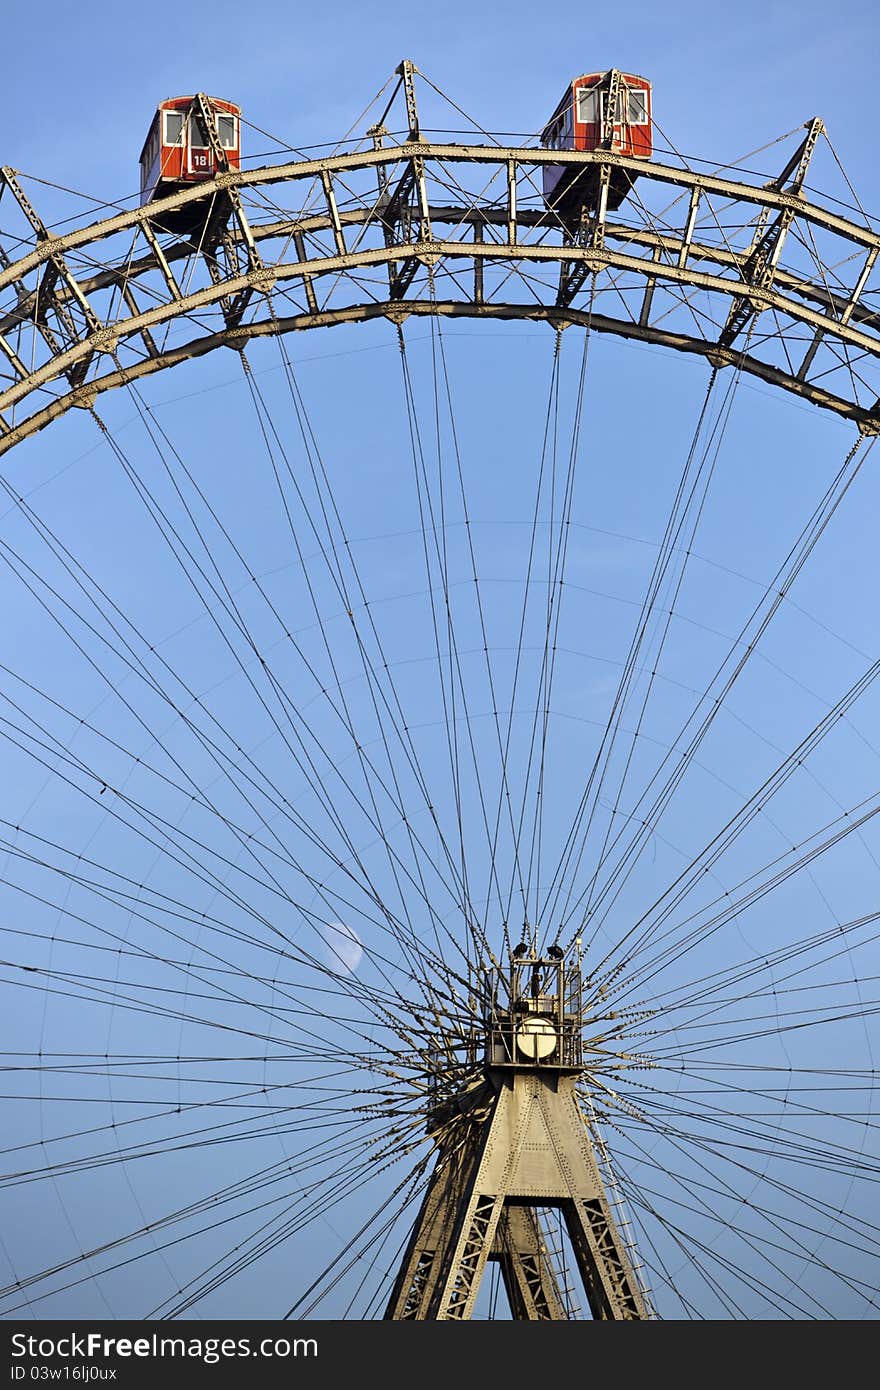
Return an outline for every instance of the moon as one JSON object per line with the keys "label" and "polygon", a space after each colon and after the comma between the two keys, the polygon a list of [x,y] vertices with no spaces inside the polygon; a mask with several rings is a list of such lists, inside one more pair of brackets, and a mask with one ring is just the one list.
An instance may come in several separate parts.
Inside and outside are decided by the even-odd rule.
{"label": "moon", "polygon": [[324,924],[319,928],[325,943],[328,961],[333,969],[341,970],[348,974],[355,974],[364,953],[361,941],[356,931],[346,924],[338,922]]}

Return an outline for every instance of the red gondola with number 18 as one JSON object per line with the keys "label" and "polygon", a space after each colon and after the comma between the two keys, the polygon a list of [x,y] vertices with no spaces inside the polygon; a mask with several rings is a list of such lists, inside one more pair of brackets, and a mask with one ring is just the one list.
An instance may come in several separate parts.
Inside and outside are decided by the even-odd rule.
{"label": "red gondola with number 18", "polygon": [[[176,192],[192,184],[212,179],[223,168],[198,117],[196,96],[184,96],[170,99],[159,104],[142,151],[140,159],[142,205]],[[208,97],[206,103],[212,118],[218,142],[225,155],[228,168],[240,168],[240,107],[230,102]],[[193,223],[194,213],[190,211],[187,218]],[[166,219],[167,225],[173,228],[172,219]]]}

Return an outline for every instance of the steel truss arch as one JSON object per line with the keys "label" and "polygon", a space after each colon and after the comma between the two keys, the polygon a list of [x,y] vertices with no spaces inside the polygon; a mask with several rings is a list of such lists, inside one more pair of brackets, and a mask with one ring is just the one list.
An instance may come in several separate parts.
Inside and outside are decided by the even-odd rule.
{"label": "steel truss arch", "polygon": [[[129,812],[84,859],[78,824],[69,846],[13,822],[25,889],[76,925],[14,984],[84,1000],[87,1022],[111,1008],[104,1053],[33,1053],[42,1127],[43,1075],[66,1078],[52,1105],[92,1104],[92,1066],[111,1104],[173,1106],[134,1143],[49,1132],[49,1141],[80,1144],[24,1176],[30,1184],[119,1163],[133,1199],[132,1157],[173,1173],[179,1150],[218,1144],[223,1185],[170,1213],[157,1180],[156,1207],[94,1252],[82,1240],[0,1291],[6,1313],[95,1281],[173,1244],[197,1251],[184,1274],[136,1287],[139,1316],[179,1317],[371,1182],[384,1204],[320,1270],[284,1317],[307,1316],[367,1266],[375,1277],[409,1210],[419,1210],[385,1317],[474,1317],[482,1270],[500,1272],[514,1318],[580,1318],[569,1272],[580,1273],[592,1317],[638,1318],[719,1308],[728,1317],[874,1307],[880,1231],[870,1217],[875,1078],[867,1020],[875,1013],[876,901],[814,891],[834,920],[783,911],[778,933],[748,942],[738,919],[853,831],[851,868],[878,798],[817,779],[802,816],[783,809],[784,854],[769,805],[832,728],[877,752],[844,717],[880,671],[870,665],[790,752],[725,702],[874,443],[857,436],[831,486],[735,637],[719,600],[735,573],[693,549],[739,374],[773,385],[874,435],[880,432],[880,235],[804,194],[819,121],[770,185],[628,159],[637,181],[623,208],[561,221],[543,204],[542,167],[563,161],[606,183],[615,155],[427,143],[410,101],[408,139],[371,128],[372,148],[231,174],[148,206],[50,231],[13,170],[0,170],[0,455],[75,408],[92,412],[115,463],[144,531],[110,524],[77,469],[58,469],[57,537],[8,483],[10,499],[68,578],[44,610],[64,649],[83,625],[84,689],[111,703],[93,722],[32,683],[4,727],[63,784],[57,805]],[[593,331],[703,359],[714,370],[643,601],[587,588],[567,536],[600,531],[601,514],[573,505],[588,351]],[[225,347],[355,323],[372,324],[393,365],[403,464],[414,472],[404,505],[354,460],[356,494],[336,493],[340,475],[283,344],[276,396],[256,362],[240,358],[243,413],[226,401],[193,469],[136,391],[146,453],[124,450],[95,409],[103,394]],[[504,476],[458,446],[457,363],[447,376],[442,320],[547,325],[535,354],[552,360],[538,473],[498,523],[474,509],[475,480]],[[689,767],[713,785],[647,876],[649,907],[611,912]],[[664,469],[647,408],[624,466],[609,468],[609,500]],[[621,673],[588,780],[584,749],[594,756],[584,674],[605,657]],[[496,898],[506,946],[518,878],[526,919],[508,964],[529,989],[506,988],[488,937]],[[495,384],[518,462],[514,377],[470,380],[483,424]],[[92,572],[66,544],[81,505],[109,541]],[[745,732],[720,762],[696,756],[729,712]],[[385,585],[362,544],[400,545],[400,577]],[[238,1164],[239,1139],[285,1147],[279,1165]],[[588,610],[561,595],[594,597],[608,654],[578,632]],[[581,999],[581,936],[567,977],[561,941],[579,919],[590,931]],[[33,598],[38,569],[9,549],[10,577]],[[124,584],[145,589],[145,616],[108,582],[118,554]],[[432,351],[411,348],[404,320],[428,322]],[[152,868],[118,852],[164,837]],[[618,400],[590,386],[619,442]],[[62,908],[42,885],[61,873],[75,898]],[[694,615],[678,603],[686,569],[702,599]],[[358,509],[369,490],[382,506],[380,535]],[[740,936],[715,958],[706,943],[731,922]],[[217,1228],[223,1249],[205,1265],[199,1240]],[[555,1020],[561,1050],[553,1063],[538,1049]],[[702,643],[665,658],[686,623]],[[260,1222],[226,1243],[226,1217]],[[149,1053],[130,1052],[142,1019],[149,1019]],[[111,967],[91,970],[92,927]],[[804,456],[794,447],[780,463],[800,480]],[[224,1046],[200,1042],[216,1011]],[[616,602],[644,611],[630,635]],[[233,452],[232,416],[255,459]],[[520,527],[502,547],[481,527]],[[120,769],[92,752],[105,733]],[[144,708],[127,700],[130,676],[143,684]],[[346,466],[352,421],[338,411]],[[200,1046],[191,1058],[180,1041],[191,1027]],[[363,1316],[382,1314],[371,1287]]]}
{"label": "steel truss arch", "polygon": [[[44,227],[13,170],[0,170],[0,190],[27,226],[15,257],[0,249],[0,455],[74,406],[90,407],[102,392],[223,346],[239,349],[252,337],[383,317],[399,322],[407,314],[538,320],[560,329],[572,323],[705,357],[717,368],[730,365],[854,421],[865,434],[880,432],[880,316],[873,308],[880,234],[805,197],[799,181],[763,186],[646,161],[625,161],[638,182],[618,221],[594,211],[572,229],[547,210],[539,191],[543,165],[564,162],[588,170],[625,162],[612,154],[410,142],[219,176],[158,202],[56,234]],[[190,205],[204,209],[203,225],[190,241],[162,233],[163,218]],[[801,179],[815,125],[802,146]]]}

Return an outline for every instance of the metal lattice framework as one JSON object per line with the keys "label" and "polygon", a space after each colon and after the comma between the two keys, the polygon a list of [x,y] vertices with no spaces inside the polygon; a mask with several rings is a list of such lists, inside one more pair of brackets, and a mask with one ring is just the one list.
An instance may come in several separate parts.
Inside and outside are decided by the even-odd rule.
{"label": "metal lattice framework", "polygon": [[[805,195],[805,180],[823,123],[816,119],[778,177],[763,185],[610,153],[425,142],[420,136],[409,63],[402,66],[409,128],[396,143],[380,124],[369,131],[369,148],[221,175],[163,200],[56,233],[47,229],[12,169],[0,169],[0,214],[21,221],[15,240],[7,227],[0,246],[0,454],[74,406],[91,408],[100,393],[223,346],[240,349],[254,337],[377,318],[434,315],[541,321],[558,328],[587,321],[595,329],[705,357],[716,367],[732,366],[851,419],[867,434],[880,431],[880,316],[874,309],[880,234]],[[574,229],[546,207],[541,191],[542,168],[547,164],[572,163],[601,187],[619,165],[635,178],[634,191],[612,219],[602,201]],[[163,221],[187,208],[203,210],[191,240],[163,232]]]}
{"label": "metal lattice framework", "polygon": [[[608,107],[605,149],[569,152],[493,144],[436,143],[422,138],[409,63],[398,69],[407,122],[400,137],[375,124],[358,147],[316,158],[233,172],[150,204],[94,220],[90,214],[52,231],[38,214],[20,174],[0,168],[0,455],[75,407],[92,412],[101,394],[224,346],[241,352],[253,338],[378,319],[400,325],[409,315],[545,322],[556,333],[572,324],[674,350],[748,374],[852,421],[866,436],[880,434],[880,233],[807,192],[807,177],[824,125],[814,118],[777,177],[765,183],[616,155],[610,149],[615,100]],[[612,1173],[599,1136],[579,1110],[576,1082],[588,1076],[583,1050],[590,1051],[588,1011],[561,973],[554,1022],[559,1051],[549,1063],[518,1040],[524,1017],[547,1027],[537,982],[529,998],[512,988],[506,1012],[492,991],[459,1059],[460,1017],[436,1046],[434,986],[426,987],[434,1017],[415,1062],[417,1115],[426,1114],[436,1161],[388,1306],[389,1319],[470,1318],[488,1262],[499,1264],[515,1318],[554,1320],[570,1317],[571,1299],[541,1211],[561,1212],[593,1318],[638,1319],[655,1315],[606,1175]],[[542,191],[544,166],[565,163],[594,191],[577,219],[547,207]],[[611,215],[607,193],[616,168],[634,181],[629,198]],[[195,114],[220,166],[226,162],[201,93]],[[388,1091],[380,1089],[372,1118],[387,1124]],[[625,1008],[606,1017],[643,1021],[654,1012]],[[407,1102],[406,1086],[390,1064],[385,1074]],[[486,1055],[477,1054],[485,1025]]]}

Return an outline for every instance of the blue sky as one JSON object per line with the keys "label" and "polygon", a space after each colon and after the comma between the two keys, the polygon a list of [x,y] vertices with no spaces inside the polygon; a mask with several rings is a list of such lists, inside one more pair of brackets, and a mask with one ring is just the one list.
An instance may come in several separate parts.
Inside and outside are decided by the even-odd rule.
{"label": "blue sky", "polygon": [[62,182],[73,158],[84,173],[76,187],[109,174],[115,187],[134,166],[154,100],[197,88],[237,99],[258,126],[284,134],[295,145],[338,135],[403,57],[409,57],[444,90],[492,129],[534,130],[554,105],[568,72],[616,66],[644,73],[655,82],[655,116],[687,153],[724,160],[756,147],[820,113],[846,162],[870,178],[877,18],[872,5],[847,0],[831,9],[823,3],[743,3],[731,16],[696,3],[660,7],[637,0],[613,13],[549,16],[545,7],[514,1],[503,6],[449,3],[425,16],[406,5],[319,7],[258,1],[246,7],[223,0],[176,7],[171,22],[111,3],[47,4],[38,32],[29,7],[13,0],[4,7],[5,86],[9,108],[3,128],[3,161]]}
{"label": "blue sky", "polygon": [[[752,166],[771,176],[793,147],[763,148],[819,114],[864,207],[880,213],[876,120],[878,20],[872,4],[653,5],[636,0],[612,18],[524,4],[360,7],[193,1],[164,15],[110,3],[48,4],[39,11],[12,0],[3,12],[5,118],[0,125],[0,162],[47,183],[27,188],[48,222],[78,206],[65,187],[116,203],[136,193],[138,155],[157,100],[201,89],[241,104],[246,121],[300,148],[338,140],[405,56],[489,131],[537,132],[573,74],[614,66],[650,77],[662,136],[687,156],[724,166],[755,150]],[[570,544],[546,815],[547,841],[563,836],[611,700],[708,380],[706,363],[610,338],[591,342],[586,414]],[[221,887],[243,894],[286,939],[301,944],[307,935],[267,880],[250,883],[246,850],[167,784],[156,791],[138,758],[172,779],[179,759],[232,820],[247,818],[244,784],[227,787],[204,749],[116,657],[100,676],[6,569],[0,576],[8,666],[66,707],[28,706],[109,783],[154,803],[177,831],[205,837],[224,870],[208,888],[165,851],[114,822],[104,793],[64,785],[39,760],[3,743],[0,817],[207,913],[231,910]],[[600,955],[877,656],[876,453],[820,545],[705,745],[686,792],[674,802],[595,942]],[[747,379],[738,389],[631,776],[647,776],[856,438],[852,426]],[[441,770],[446,753],[395,335],[386,324],[298,336],[288,347],[426,767]],[[168,554],[90,419],[74,413],[5,458],[6,476],[105,587],[146,643],[187,681],[190,712],[201,700],[313,825],[327,813]],[[320,565],[301,574],[236,357],[223,352],[150,381],[144,397],[242,546],[242,563],[211,533],[222,568],[282,686],[348,772],[355,758],[255,594],[255,574],[318,668],[326,634],[373,750],[382,736],[360,679],[345,611]],[[232,1061],[193,1082],[180,1069],[162,1082],[37,1079],[36,1099],[9,1101],[8,1131],[35,1139],[79,1124],[83,1110],[111,1126],[136,1114],[155,1157],[6,1188],[0,1195],[3,1283],[137,1227],[205,1195],[203,1153],[162,1148],[181,1095],[204,1105],[213,1085],[253,1086],[254,1067]],[[499,680],[512,679],[518,609],[553,353],[549,332],[450,326],[451,379]],[[721,867],[703,897],[726,892],[877,790],[877,694],[869,694]],[[115,965],[130,992],[155,990],[170,1009],[173,978],[136,951],[159,948],[129,905],[82,925],[97,909],[83,883],[58,888],[40,869],[5,857],[1,926],[32,930],[35,967],[82,975],[111,928],[136,952]],[[800,924],[848,921],[876,905],[879,849],[874,822],[860,839],[755,904],[689,962],[684,979],[797,942]],[[15,975],[7,995],[8,1049],[190,1057],[219,1044],[196,1022],[36,990]],[[351,1193],[292,1244],[284,1241],[197,1307],[193,1316],[280,1316],[299,1287],[362,1221],[368,1196]],[[95,1274],[32,1305],[33,1317],[143,1316],[231,1247],[222,1229],[118,1272]],[[244,985],[235,1020],[243,1033],[268,1026],[262,1084],[290,1040],[288,960],[236,944]],[[211,1187],[237,1181],[247,1169],[296,1156],[303,1137],[277,1122],[269,1137],[208,1149]],[[174,515],[180,502],[125,393],[100,403],[116,439]],[[448,553],[462,598],[460,635],[469,676],[481,690],[481,633],[471,608],[462,517],[453,510]],[[877,1032],[858,1011],[799,1055],[867,1068]],[[253,348],[253,370],[297,459],[296,423],[274,343]],[[841,965],[815,966],[807,984],[848,1009],[856,977],[880,976],[868,945]],[[4,497],[0,534],[71,598],[69,580]],[[380,979],[364,904],[342,929],[344,978]],[[423,421],[431,419],[432,338],[422,322],[406,327]],[[380,883],[391,883],[364,810],[335,789],[355,843]],[[190,1012],[217,1007],[201,995],[212,960],[198,931],[188,945]],[[564,335],[561,434],[571,430],[581,341]],[[736,1057],[783,1071],[798,1048],[780,1030],[763,1054],[750,1036]],[[839,1317],[854,1310],[815,1258],[810,1297]],[[846,1170],[822,1177],[828,1206],[864,1199]],[[795,1298],[803,1253],[792,1238],[779,1289]],[[849,196],[826,150],[815,177],[832,196]],[[702,1287],[672,1245],[662,1251],[697,1302]],[[792,1169],[776,1151],[754,1182],[792,1181]],[[809,1120],[816,1143],[848,1143],[826,1118]],[[432,821],[420,804],[412,820],[433,854]],[[344,1317],[349,1285],[319,1313]],[[230,1230],[248,1239],[254,1221],[238,1210]],[[679,982],[661,973],[653,987],[671,1001]],[[709,1213],[692,1228],[696,1240],[715,1239]],[[725,1187],[728,1236],[740,1209]],[[440,104],[425,95],[425,125],[439,118]],[[327,959],[327,924],[309,948]],[[797,1225],[790,1191],[777,1215]],[[437,805],[452,816],[452,792],[444,784]],[[540,612],[530,615],[529,640],[538,641]],[[382,1046],[382,1025],[370,1020],[370,1041]],[[313,620],[310,576],[324,621]],[[475,804],[463,816],[479,839]],[[246,1130],[248,1110],[228,1110]]]}

